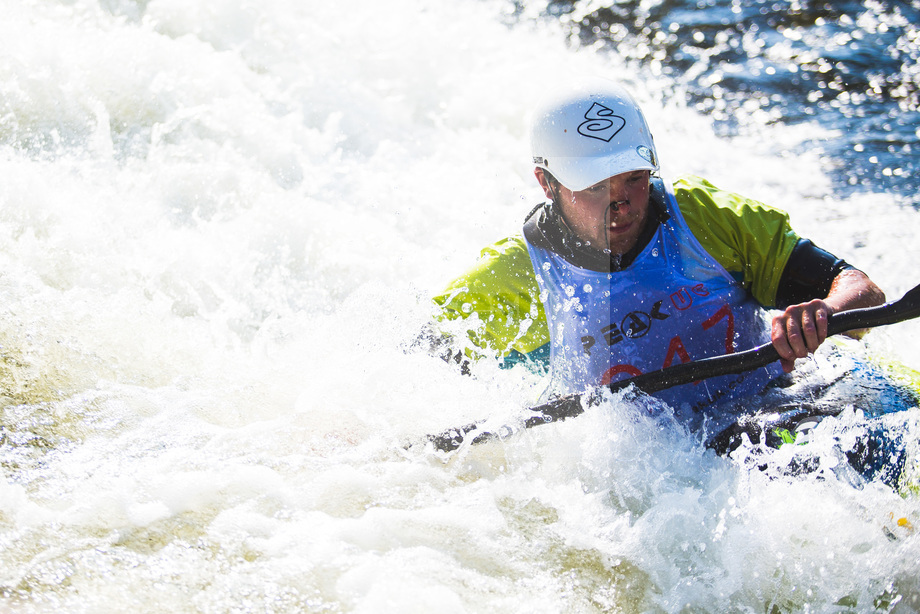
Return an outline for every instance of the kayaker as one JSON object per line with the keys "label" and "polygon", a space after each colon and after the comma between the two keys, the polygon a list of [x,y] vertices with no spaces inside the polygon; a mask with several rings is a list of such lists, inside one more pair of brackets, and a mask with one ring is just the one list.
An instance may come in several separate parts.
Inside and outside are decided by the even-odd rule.
{"label": "kayaker", "polygon": [[549,395],[581,391],[597,385],[688,361],[745,349],[771,340],[783,360],[767,368],[673,388],[656,394],[689,422],[698,424],[706,407],[763,389],[824,343],[829,313],[882,304],[886,295],[866,274],[792,231],[786,212],[715,186],[703,178],[687,175],[668,181],[659,177],[659,157],[644,115],[633,98],[615,82],[596,80],[560,90],[536,110],[530,131],[535,176],[548,200],[528,213],[521,232],[485,248],[476,264],[434,297],[442,330],[454,331],[452,357],[463,363],[491,356],[508,364],[548,365],[552,373]]}

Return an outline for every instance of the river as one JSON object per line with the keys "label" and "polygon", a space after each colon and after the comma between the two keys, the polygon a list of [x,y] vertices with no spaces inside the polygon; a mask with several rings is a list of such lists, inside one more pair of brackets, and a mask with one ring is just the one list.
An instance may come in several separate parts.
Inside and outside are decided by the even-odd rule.
{"label": "river", "polygon": [[[423,435],[480,419],[508,420],[533,403],[546,382],[526,370],[484,367],[473,379],[410,346],[430,316],[429,296],[476,258],[481,247],[519,229],[523,216],[543,197],[531,173],[526,114],[536,99],[574,74],[603,74],[633,91],[648,115],[666,176],[687,171],[789,211],[795,230],[864,270],[894,299],[917,284],[919,3],[757,1],[353,0],[348,6],[310,0],[2,0],[0,29],[0,612],[537,612],[755,612],[920,611],[920,499],[875,483],[860,487],[822,475],[786,477],[714,455],[676,425],[663,430],[624,397],[568,421],[447,456],[403,445]],[[920,369],[920,325],[913,321],[873,331],[858,349]]]}

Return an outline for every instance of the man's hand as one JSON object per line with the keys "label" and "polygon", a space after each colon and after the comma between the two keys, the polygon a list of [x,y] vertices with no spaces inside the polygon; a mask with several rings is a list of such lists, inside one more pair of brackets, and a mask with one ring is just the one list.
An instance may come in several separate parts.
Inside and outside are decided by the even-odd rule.
{"label": "man's hand", "polygon": [[782,314],[775,316],[772,322],[771,340],[780,357],[783,369],[787,374],[793,370],[795,358],[804,358],[815,351],[826,340],[828,317],[831,312],[830,308],[824,300],[816,299],[807,303],[790,306]]}
{"label": "man's hand", "polygon": [[[831,314],[852,309],[876,306],[885,302],[885,294],[863,272],[853,269],[843,270],[835,279],[827,298],[790,306],[782,313],[773,318],[771,332],[771,341],[779,354],[783,370],[787,373],[792,372],[796,358],[803,358],[814,352],[826,340],[828,319]],[[849,331],[849,335],[859,337],[867,331]]]}

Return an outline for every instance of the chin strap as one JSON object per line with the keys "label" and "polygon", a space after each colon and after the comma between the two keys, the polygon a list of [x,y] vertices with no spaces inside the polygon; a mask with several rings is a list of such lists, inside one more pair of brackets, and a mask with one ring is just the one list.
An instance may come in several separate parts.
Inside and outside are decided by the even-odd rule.
{"label": "chin strap", "polygon": [[580,247],[584,244],[572,229],[568,221],[565,217],[561,204],[562,199],[559,190],[559,183],[552,175],[546,174],[547,181],[552,195],[552,199],[549,204],[548,213],[549,211],[548,220],[556,223],[562,232],[564,242],[570,245]]}

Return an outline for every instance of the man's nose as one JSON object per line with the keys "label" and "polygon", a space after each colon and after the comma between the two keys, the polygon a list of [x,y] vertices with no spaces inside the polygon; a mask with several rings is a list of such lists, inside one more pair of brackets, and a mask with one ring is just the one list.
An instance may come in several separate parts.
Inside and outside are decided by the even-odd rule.
{"label": "man's nose", "polygon": [[619,211],[622,207],[629,205],[628,196],[627,197],[625,186],[616,184],[611,182],[608,193],[608,197],[610,201],[610,207],[615,212]]}

